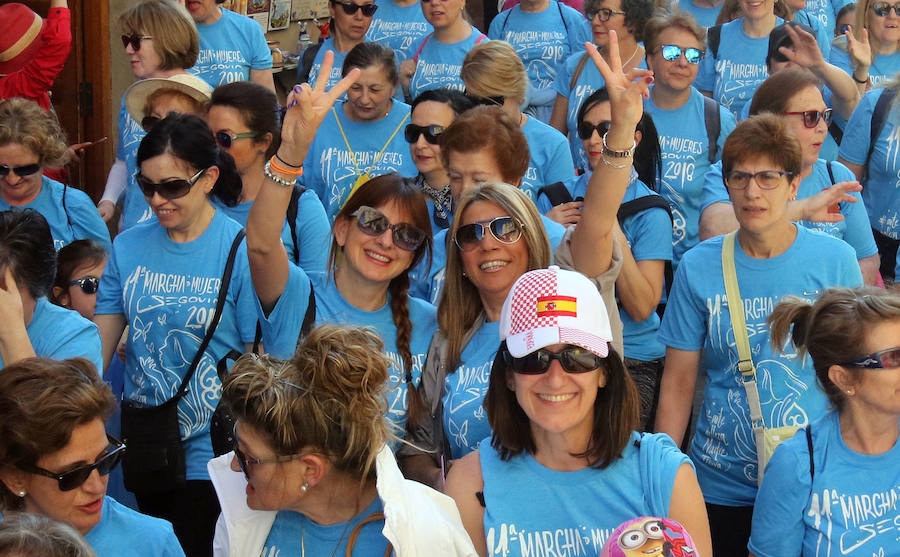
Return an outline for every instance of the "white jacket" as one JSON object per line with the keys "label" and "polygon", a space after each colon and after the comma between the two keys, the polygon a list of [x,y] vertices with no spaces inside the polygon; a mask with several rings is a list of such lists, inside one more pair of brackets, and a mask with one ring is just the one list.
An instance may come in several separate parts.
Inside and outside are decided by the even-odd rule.
{"label": "white jacket", "polygon": [[[390,542],[397,557],[449,557],[453,556],[472,557],[477,555],[463,526],[457,507],[452,499],[422,484],[404,478],[390,449],[385,444],[376,458],[376,488],[383,505],[385,524],[382,533]],[[209,461],[207,468],[219,499],[222,511],[217,523],[213,545],[214,557],[258,557],[261,553],[277,512],[251,510],[246,503],[246,480],[241,472],[233,472],[230,467],[232,452]]]}

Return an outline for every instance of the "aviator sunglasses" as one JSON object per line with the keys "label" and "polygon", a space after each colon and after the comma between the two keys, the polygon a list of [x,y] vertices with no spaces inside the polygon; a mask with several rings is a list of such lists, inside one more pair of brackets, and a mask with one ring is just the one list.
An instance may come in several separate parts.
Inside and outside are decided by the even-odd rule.
{"label": "aviator sunglasses", "polygon": [[583,140],[589,140],[592,136],[595,130],[596,130],[601,138],[608,132],[611,123],[608,121],[601,122],[595,125],[587,121],[583,121],[578,124],[577,131],[579,138]]}
{"label": "aviator sunglasses", "polygon": [[683,48],[676,45],[662,45],[659,49],[664,59],[668,61],[676,61],[683,53],[686,61],[694,65],[699,64],[706,54],[699,49],[691,47]]}
{"label": "aviator sunglasses", "polygon": [[486,231],[490,231],[491,236],[499,242],[505,244],[513,244],[521,238],[523,226],[519,221],[509,216],[502,216],[484,221],[477,221],[473,223],[461,226],[456,232],[453,240],[461,251],[470,251],[476,248],[480,241],[484,238]]}
{"label": "aviator sunglasses", "polygon": [[122,34],[121,39],[124,47],[126,47],[130,44],[134,52],[138,52],[141,47],[142,40],[148,39],[152,39],[152,36],[142,35],[136,34],[126,35]]}
{"label": "aviator sunglasses", "polygon": [[900,347],[895,347],[863,356],[852,361],[839,364],[843,366],[870,369],[884,369],[900,367]]}
{"label": "aviator sunglasses", "polygon": [[341,7],[345,14],[352,16],[356,14],[357,11],[361,10],[364,17],[372,17],[377,10],[378,6],[374,3],[361,5],[349,1],[345,2],[340,2],[332,0],[332,4]]}
{"label": "aviator sunglasses", "polygon": [[59,491],[72,491],[85,483],[95,468],[102,477],[108,475],[120,462],[126,447],[124,443],[107,434],[109,445],[105,453],[92,464],[81,466],[60,474],[51,472],[37,466],[25,464],[18,464],[17,467],[22,471],[55,479],[58,483]]}
{"label": "aviator sunglasses", "polygon": [[22,177],[33,175],[41,169],[40,164],[36,163],[25,165],[12,167],[7,165],[0,165],[0,177],[7,177],[11,171],[17,176]]}
{"label": "aviator sunglasses", "polygon": [[440,125],[418,126],[414,124],[408,124],[404,131],[404,136],[406,141],[411,144],[416,142],[422,134],[424,136],[426,141],[430,144],[434,145],[438,144],[439,136],[445,131],[445,127]]}
{"label": "aviator sunglasses", "polygon": [[809,110],[807,111],[788,111],[781,113],[784,115],[801,115],[803,119],[803,123],[806,128],[814,128],[819,124],[820,119],[824,119],[826,126],[831,125],[833,109],[828,108],[822,111]]}
{"label": "aviator sunglasses", "polygon": [[526,375],[538,375],[547,372],[553,360],[558,361],[564,370],[568,373],[587,373],[600,367],[604,359],[583,347],[568,345],[558,353],[554,353],[544,348],[539,349],[519,358],[512,356],[506,348],[503,357],[510,369],[516,373]]}
{"label": "aviator sunglasses", "polygon": [[172,200],[183,197],[188,194],[193,186],[206,171],[208,169],[203,169],[188,179],[175,179],[164,181],[159,183],[155,183],[146,178],[139,172],[134,176],[144,196],[149,199],[153,197],[154,193],[158,193],[163,199]]}
{"label": "aviator sunglasses", "polygon": [[391,229],[393,243],[400,249],[413,252],[425,241],[425,233],[409,223],[391,224],[385,215],[373,208],[366,206],[361,206],[350,216],[357,217],[357,228],[367,235],[374,237],[380,237],[386,230]]}
{"label": "aviator sunglasses", "polygon": [[876,16],[881,17],[886,17],[892,9],[896,16],[900,16],[900,3],[890,4],[887,2],[877,2],[872,5],[872,10]]}
{"label": "aviator sunglasses", "polygon": [[68,286],[79,286],[83,293],[90,295],[97,293],[100,279],[94,276],[89,276],[69,281]]}

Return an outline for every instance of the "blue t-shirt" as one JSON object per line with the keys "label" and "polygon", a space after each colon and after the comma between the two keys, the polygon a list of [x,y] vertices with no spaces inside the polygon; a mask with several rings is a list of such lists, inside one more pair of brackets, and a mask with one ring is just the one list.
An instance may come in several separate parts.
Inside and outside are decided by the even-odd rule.
{"label": "blue t-shirt", "polygon": [[442,43],[436,40],[432,35],[428,35],[423,41],[416,45],[413,55],[418,51],[416,69],[410,83],[410,98],[415,99],[422,91],[441,88],[447,88],[464,91],[464,84],[460,76],[463,61],[467,53],[477,44],[487,38],[472,26],[470,37],[455,43]]}
{"label": "blue t-shirt", "polygon": [[[865,203],[857,192],[851,192],[850,195],[857,199],[856,203],[843,202],[838,205],[845,220],[836,223],[801,221],[796,222],[809,229],[820,231],[848,243],[855,251],[858,260],[877,254],[877,249],[868,219]],[[820,158],[814,165],[812,173],[801,182],[797,194],[797,199],[803,199],[814,196],[832,185],[828,170],[828,162]],[[717,202],[731,203],[727,190],[722,180],[721,161],[710,167],[703,190],[703,209]],[[838,162],[830,162],[835,183],[856,180],[855,175],[845,166]]]}
{"label": "blue t-shirt", "polygon": [[[98,292],[96,314],[123,314],[130,328],[126,344],[125,399],[142,405],[153,406],[167,401],[175,394],[195,355],[213,315],[224,269],[232,242],[241,226],[217,210],[207,229],[193,241],[181,243],[173,242],[159,222],[141,225],[117,236]],[[209,434],[209,421],[220,399],[221,388],[216,369],[217,362],[231,350],[245,352],[245,343],[253,343],[256,323],[255,297],[247,259],[246,242],[242,242],[236,256],[230,284],[219,324],[199,365],[188,386],[189,392],[177,403],[182,437],[185,441],[188,479],[208,479],[206,464],[213,456]]]}
{"label": "blue t-shirt", "polygon": [[377,9],[365,37],[365,41],[376,42],[393,49],[397,65],[412,57],[415,51],[427,35],[433,32],[433,27],[426,21],[419,2],[415,2],[407,6],[400,6],[392,0],[376,0]]}
{"label": "blue t-shirt", "polygon": [[[692,87],[690,99],[682,106],[673,110],[662,109],[653,104],[652,97],[644,101],[645,111],[651,115],[659,136],[663,166],[659,194],[668,201],[671,207],[673,220],[673,265],[676,269],[683,253],[698,243],[700,210],[704,178],[709,168],[709,139],[706,128],[704,108],[704,96]],[[720,105],[720,130],[717,143],[716,156],[719,160],[726,139],[736,125],[735,116]]]}
{"label": "blue t-shirt", "polygon": [[24,205],[12,206],[0,198],[0,210],[21,209],[31,208],[40,213],[47,221],[57,250],[77,239],[92,239],[108,250],[111,246],[109,232],[96,207],[86,193],[74,187],[68,187],[43,175],[41,188],[35,199]]}
{"label": "blue t-shirt", "polygon": [[[261,324],[266,350],[275,357],[288,358],[294,353],[302,322],[308,308],[310,279],[314,288],[316,304],[316,324],[326,323],[365,326],[373,328],[384,344],[384,352],[390,361],[386,417],[395,427],[395,433],[400,434],[405,430],[408,407],[407,385],[402,358],[397,347],[397,331],[390,305],[390,299],[379,309],[372,311],[362,310],[350,304],[341,294],[332,276],[324,273],[307,274],[297,267],[290,265],[290,273],[285,289],[273,310],[266,317],[257,301],[257,314]],[[410,346],[413,363],[411,374],[413,385],[418,386],[421,380],[422,369],[429,344],[437,326],[436,309],[425,301],[410,296],[408,303],[410,321],[413,325]]]}
{"label": "blue t-shirt", "polygon": [[157,219],[143,195],[136,181],[135,176],[139,169],[136,161],[138,148],[146,133],[138,122],[132,119],[125,105],[125,98],[123,94],[118,119],[119,138],[116,157],[126,163],[126,186],[124,192],[124,204],[119,231],[122,232],[136,224]]}
{"label": "blue t-shirt", "polygon": [[824,59],[828,60],[831,48],[831,43],[833,39],[833,31],[827,30],[821,20],[816,16],[804,10],[798,10],[793,14],[794,22],[806,25],[812,29],[817,42]]}
{"label": "blue t-shirt", "polygon": [[[839,153],[839,146],[832,134],[830,125],[819,153],[819,158],[828,161],[833,161],[837,160]],[[832,107],[832,93],[824,84],[821,88],[823,99],[828,107]],[[840,130],[844,130],[846,126],[846,121],[843,121],[837,112],[833,112],[832,117],[834,122]],[[750,103],[745,103],[738,118],[739,122],[749,118]]]}
{"label": "blue t-shirt", "polygon": [[[744,104],[750,102],[757,88],[768,76],[765,60],[768,52],[768,37],[754,38],[747,36],[743,29],[743,17],[722,25],[717,57],[709,48],[705,58],[701,61],[698,75],[694,85],[699,91],[713,91],[713,98],[736,115],[740,114]],[[776,17],[776,26],[784,23],[781,18]]]}
{"label": "blue t-shirt", "polygon": [[833,36],[838,13],[845,4],[852,2],[852,0],[806,0],[806,5],[804,11],[818,18],[829,36]]}
{"label": "blue t-shirt", "polygon": [[[55,305],[45,297],[37,298],[32,318],[26,326],[26,332],[37,357],[42,357],[60,360],[77,357],[83,357],[91,361],[102,376],[103,370],[102,348],[98,328],[94,323],[81,316],[78,312]],[[3,366],[2,357],[0,359],[0,370]]]}
{"label": "blue t-shirt", "polygon": [[673,488],[679,467],[689,461],[666,434],[640,434],[633,432],[620,457],[604,469],[586,468],[574,471],[558,471],[545,467],[525,452],[503,462],[487,438],[478,445],[484,486],[485,509],[483,522],[489,556],[520,557],[532,555],[582,557],[598,555],[607,538],[624,521],[639,516],[668,516]]}
{"label": "blue t-shirt", "polygon": [[317,194],[332,222],[342,207],[358,177],[366,171],[371,178],[394,171],[405,177],[415,177],[418,172],[412,160],[409,145],[404,138],[403,129],[409,120],[410,107],[402,102],[393,101],[389,114],[380,120],[369,122],[354,122],[344,114],[343,104],[339,104],[326,116],[316,134],[303,165],[304,173],[300,181]]}
{"label": "blue t-shirt", "polygon": [[[900,70],[900,50],[889,55],[876,54],[874,60],[869,69],[869,76],[872,87],[877,87],[897,74]],[[851,62],[849,54],[845,49],[840,47],[844,44],[841,39],[835,47],[831,51],[828,61],[832,64],[843,70],[852,76],[855,68]]]}
{"label": "blue t-shirt", "polygon": [[[721,257],[723,237],[719,236],[700,243],[685,254],[676,273],[659,333],[659,340],[667,346],[686,351],[701,351],[707,375],[703,403],[690,451],[705,500],[709,503],[730,506],[753,506],[757,488],[757,457],[746,396],[737,367],[738,358],[725,291]],[[792,294],[812,301],[828,288],[836,286],[856,287],[862,285],[861,273],[853,250],[844,242],[802,227],[796,227],[796,239],[786,251],[772,258],[757,259],[747,256],[736,240],[734,260],[757,377],[765,427],[806,424],[824,414],[827,399],[816,386],[811,360],[798,358],[789,344],[776,354],[771,345],[766,320],[774,307],[784,296]]]}
{"label": "blue t-shirt", "polygon": [[716,25],[716,21],[724,3],[711,7],[695,5],[692,0],[678,0],[676,7],[678,11],[687,12],[694,16],[698,24],[706,28]]}
{"label": "blue t-shirt", "polygon": [[[570,56],[560,67],[553,85],[557,94],[568,99],[566,122],[569,138],[570,148],[576,169],[589,170],[588,160],[577,132],[577,114],[583,102],[596,90],[605,86],[605,81],[594,63],[589,58],[586,62],[573,87],[570,88],[571,79],[584,53],[580,51]],[[637,67],[647,69],[646,60],[642,58]]]}
{"label": "blue t-shirt", "polygon": [[[334,45],[334,39],[330,37],[322,42],[311,65],[309,75],[307,82],[311,84],[315,84],[321,68],[324,58],[326,52],[332,51],[334,55],[332,69],[327,82],[327,89],[331,89],[334,85],[342,79],[342,68],[347,52],[341,52],[336,49]],[[298,72],[301,68],[302,67],[298,67]]]}
{"label": "blue t-shirt", "polygon": [[[376,496],[374,500],[366,509],[346,522],[330,525],[320,525],[298,512],[283,510],[278,511],[264,545],[261,557],[271,557],[307,554],[313,556],[346,555],[349,533],[365,518],[372,514],[384,510],[380,498]],[[363,557],[378,556],[384,555],[389,542],[382,533],[384,519],[368,523],[361,528],[352,551],[352,555]]]}
{"label": "blue t-shirt", "polygon": [[250,80],[250,70],[263,70],[272,68],[272,57],[262,27],[252,19],[219,7],[222,15],[216,22],[197,26],[200,38],[200,46],[199,55],[195,64],[189,71],[203,79],[213,88],[232,82]]}
{"label": "blue t-shirt", "polygon": [[529,165],[523,178],[520,187],[530,198],[534,199],[538,189],[546,185],[572,178],[574,174],[574,164],[565,136],[554,128],[533,117],[528,117],[522,129],[528,143],[530,155]]}
{"label": "blue t-shirt", "polygon": [[506,41],[513,46],[526,68],[531,85],[538,89],[548,89],[552,87],[559,67],[570,55],[584,50],[584,43],[592,40],[590,25],[584,15],[561,2],[553,0],[540,12],[524,12],[519,4],[499,14],[492,21],[487,34],[490,39]]}
{"label": "blue t-shirt", "polygon": [[778,557],[782,556],[817,557],[844,555],[890,557],[900,557],[900,507],[900,440],[886,453],[875,455],[860,454],[847,446],[842,437],[839,414],[830,412],[811,425],[814,473],[811,478],[809,449],[805,431],[798,432],[795,436],[779,445],[768,465],[754,510],[749,550],[758,557]]}
{"label": "blue t-shirt", "polygon": [[170,523],[164,520],[139,513],[119,503],[108,495],[104,500],[101,519],[84,537],[98,557],[143,557],[147,556],[162,557],[184,557],[184,553]]}
{"label": "blue t-shirt", "polygon": [[[327,269],[327,265],[332,237],[330,223],[322,205],[315,193],[310,190],[305,190],[298,199],[297,217],[295,221],[296,237],[296,244],[299,249],[299,259],[296,258],[290,227],[286,221],[282,230],[281,238],[291,262],[298,261],[300,266],[307,272],[323,272]],[[228,207],[213,198],[213,205],[228,216],[242,225],[246,226],[253,201],[241,203],[234,207]]]}
{"label": "blue t-shirt", "polygon": [[[869,220],[872,228],[892,238],[900,238],[900,170],[898,131],[900,128],[900,111],[894,106],[885,117],[884,124],[875,144],[867,170],[867,177],[862,194],[862,198],[868,210]],[[884,89],[875,89],[867,92],[859,102],[849,121],[840,150],[841,157],[852,164],[865,165],[870,145],[872,115],[877,101]]]}

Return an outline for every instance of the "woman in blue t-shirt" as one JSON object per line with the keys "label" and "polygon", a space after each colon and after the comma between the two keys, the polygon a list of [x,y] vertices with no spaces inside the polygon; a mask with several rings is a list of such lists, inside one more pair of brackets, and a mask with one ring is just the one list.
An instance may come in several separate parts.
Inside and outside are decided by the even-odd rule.
{"label": "woman in blue t-shirt", "polygon": [[599,554],[604,541],[623,520],[637,516],[667,516],[684,524],[700,547],[700,555],[711,555],[708,526],[700,490],[690,462],[666,434],[638,434],[639,395],[616,350],[610,345],[613,335],[604,299],[593,282],[580,273],[552,267],[524,273],[509,290],[500,314],[499,345],[484,404],[493,435],[481,441],[477,450],[457,461],[447,478],[446,493],[455,499],[470,537],[482,556],[498,555],[519,557],[532,554],[586,556]]}
{"label": "woman in blue t-shirt", "polygon": [[892,3],[875,0],[861,0],[856,7],[854,25],[840,37],[834,41],[829,61],[851,75],[858,85],[861,93],[879,86],[885,81],[890,80],[900,69],[900,14],[895,10],[891,10]]}
{"label": "woman in blue t-shirt", "polygon": [[132,511],[107,495],[108,475],[119,463],[126,448],[125,444],[105,433],[104,422],[116,407],[116,400],[94,366],[82,357],[60,361],[43,358],[30,358],[5,367],[0,375],[0,406],[3,410],[0,430],[0,518],[23,512],[45,516],[69,525],[84,537],[98,557],[137,557],[141,556],[180,557],[185,556],[170,523]]}
{"label": "woman in blue t-shirt", "polygon": [[811,357],[819,386],[827,396],[833,410],[779,446],[770,462],[756,500],[749,549],[755,557],[840,555],[900,557],[897,532],[899,513],[896,503],[900,495],[900,348],[900,296],[895,292],[872,288],[856,289],[835,288],[827,291],[812,305],[804,299],[788,298],[777,305],[769,319],[774,344],[781,347],[788,341],[801,354],[805,352]]}
{"label": "woman in blue t-shirt", "polygon": [[[766,113],[745,119],[729,136],[722,151],[722,169],[739,226],[736,233],[702,242],[686,253],[677,271],[659,331],[659,339],[667,348],[655,429],[668,433],[680,444],[687,427],[699,367],[704,364],[707,377],[700,414],[690,451],[707,505],[715,555],[739,555],[745,553],[760,468],[754,428],[760,426],[749,418],[756,400],[765,428],[805,425],[823,414],[825,398],[813,388],[813,372],[809,365],[773,348],[766,321],[773,307],[785,294],[812,297],[832,286],[861,286],[862,278],[854,250],[843,241],[792,223],[787,206],[800,187],[804,153],[796,135],[791,132],[782,116]],[[736,337],[746,333],[748,348],[755,370],[757,388],[742,381]],[[732,261],[741,300],[726,296],[723,255],[726,240],[734,246]],[[747,326],[734,332],[729,312],[741,308]]]}

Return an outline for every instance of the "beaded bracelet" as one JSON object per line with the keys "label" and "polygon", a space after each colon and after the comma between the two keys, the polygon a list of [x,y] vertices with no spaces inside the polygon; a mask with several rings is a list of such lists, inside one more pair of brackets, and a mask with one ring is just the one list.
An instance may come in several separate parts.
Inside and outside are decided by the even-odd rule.
{"label": "beaded bracelet", "polygon": [[[287,188],[294,188],[294,181],[289,181],[277,176],[272,173],[271,160],[265,164],[264,171],[264,176],[276,184],[282,187]],[[276,171],[281,172],[281,171],[276,169]]]}

